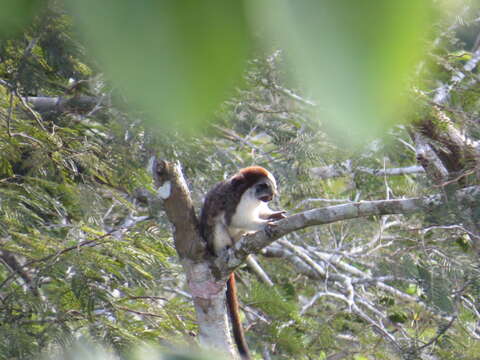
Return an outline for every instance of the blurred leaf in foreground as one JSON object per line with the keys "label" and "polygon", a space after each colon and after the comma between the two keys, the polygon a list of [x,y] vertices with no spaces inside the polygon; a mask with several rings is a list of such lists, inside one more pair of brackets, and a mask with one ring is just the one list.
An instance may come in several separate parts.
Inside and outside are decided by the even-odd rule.
{"label": "blurred leaf in foreground", "polygon": [[0,0],[0,38],[9,36],[20,30],[25,26],[29,24],[34,15],[38,15],[36,12],[42,2],[41,0]]}
{"label": "blurred leaf in foreground", "polygon": [[246,61],[248,44],[243,2],[227,2],[219,0],[186,1],[167,0],[163,1],[151,0],[136,2],[125,0],[105,0],[100,2],[92,0],[69,0],[68,2],[80,28],[109,76],[122,88],[132,101],[141,106],[158,122],[186,128],[202,121],[216,109],[220,102],[228,98],[228,92],[240,77]]}
{"label": "blurred leaf in foreground", "polygon": [[299,1],[275,0],[275,1],[252,2],[251,12],[257,24],[266,25],[269,34],[280,43],[290,61],[289,70],[306,87],[318,105],[320,118],[344,141],[356,142],[376,135],[401,119],[403,91],[414,66],[420,60],[423,44],[422,37],[426,35],[431,2],[427,0],[383,1],[370,0],[360,1]]}

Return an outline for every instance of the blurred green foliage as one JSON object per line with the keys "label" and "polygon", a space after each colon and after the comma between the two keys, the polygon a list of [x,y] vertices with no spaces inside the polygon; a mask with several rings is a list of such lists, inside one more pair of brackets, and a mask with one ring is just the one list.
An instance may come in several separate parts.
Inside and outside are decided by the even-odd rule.
{"label": "blurred green foliage", "polygon": [[[146,111],[154,128],[194,129],[208,120],[221,102],[227,99],[240,84],[250,49],[262,46],[270,49],[272,45],[285,50],[290,74],[319,106],[317,119],[327,124],[340,141],[346,144],[359,143],[382,132],[393,124],[401,122],[404,105],[404,92],[414,64],[419,61],[434,14],[432,0],[381,1],[370,0],[366,1],[245,1],[227,2],[219,0],[196,1],[152,0],[133,2],[126,0],[84,1],[68,0],[67,4],[80,33],[105,72],[123,91],[132,103]],[[16,16],[5,15],[5,19],[18,19],[20,25],[28,22],[36,1],[23,0],[8,4],[5,8]]]}
{"label": "blurred green foliage", "polygon": [[365,1],[273,1],[252,2],[251,11],[259,24],[267,23],[267,31],[285,51],[288,62],[287,68],[290,73],[319,106],[318,117],[344,145],[361,143],[382,133],[393,124],[402,123],[405,90],[414,65],[420,60],[433,16],[432,11],[433,2],[428,0],[384,1],[369,0]]}
{"label": "blurred green foliage", "polygon": [[[217,2],[72,2],[76,20],[57,1],[30,18],[22,11],[24,29],[0,43],[0,359],[37,359],[40,353],[64,355],[77,340],[99,344],[111,350],[115,357],[132,358],[132,349],[137,344],[154,343],[165,349],[197,345],[196,317],[186,290],[185,278],[175,252],[170,225],[158,204],[151,204],[148,197],[155,190],[145,167],[152,153],[182,164],[197,210],[208,188],[238,169],[254,163],[268,167],[279,181],[279,202],[272,206],[293,212],[350,201],[416,197],[439,192],[423,172],[396,177],[376,176],[361,169],[403,168],[417,162],[406,127],[394,127],[382,138],[354,150],[326,134],[328,119],[324,118],[323,105],[337,106],[347,115],[355,106],[370,106],[368,102],[383,95],[388,100],[400,83],[388,83],[389,76],[396,82],[405,74],[408,60],[395,51],[414,43],[411,32],[421,28],[428,6],[407,21],[404,8],[397,18],[385,7],[359,9],[360,3],[277,3],[268,16],[260,12],[261,4],[248,5],[246,18],[242,3],[218,5]],[[299,263],[292,257],[258,258],[276,286],[273,289],[259,283],[248,268],[239,270],[239,289],[249,328],[247,335],[254,357],[267,350],[273,359],[345,358],[412,359],[422,352],[442,359],[474,359],[479,352],[477,299],[480,297],[478,257],[472,252],[472,235],[454,226],[479,217],[478,208],[462,213],[462,204],[452,202],[429,215],[374,217],[347,221],[299,231],[286,239],[315,257],[315,251],[332,257],[330,262],[313,258],[327,273],[325,279],[295,266]],[[478,12],[471,12],[458,23],[459,29],[446,31],[452,20],[436,23],[439,43],[429,54],[422,69],[422,80],[415,84],[429,96],[436,90],[439,81],[447,82],[471,58],[472,32],[478,33]],[[244,62],[252,45],[249,32],[259,28],[258,20],[251,28],[244,18],[252,19],[252,9],[265,19],[287,9],[292,22],[308,11],[304,26],[297,23],[298,34],[317,26],[316,17],[321,9],[332,9],[320,18],[333,17],[310,34],[306,34],[313,47],[298,53],[306,58],[282,65],[291,55],[288,37],[274,45],[285,45],[290,50],[261,52]],[[456,126],[473,139],[479,139],[479,86],[476,70],[453,90],[446,111]],[[223,91],[243,72],[243,85],[215,110],[214,120],[189,136],[172,129],[154,133],[145,127],[145,118],[177,124],[193,116],[200,122],[228,94]],[[292,87],[285,72],[302,73],[316,83],[325,70],[314,68],[310,74],[299,61],[325,61],[319,64],[339,67],[311,92],[317,108],[301,100],[306,91]],[[28,96],[68,100],[86,97],[94,102],[87,111],[71,107],[39,113],[22,102]],[[400,353],[364,317],[359,316],[340,296],[354,295],[360,306],[402,345]],[[419,98],[417,92],[410,106],[416,108],[405,118],[418,120],[433,113],[429,97]],[[387,278],[383,282],[397,292],[389,293],[372,281],[353,283],[353,291],[333,276],[342,274],[355,280],[369,280],[366,277]],[[411,24],[404,39],[395,44],[383,44],[385,34],[396,40],[394,28],[390,24]],[[318,54],[323,45],[358,53],[355,63],[337,54]],[[316,178],[312,169],[333,166],[346,171],[338,177]],[[374,126],[353,115],[350,129],[360,124],[373,134]],[[73,21],[92,42],[86,46],[72,30]],[[351,77],[353,89],[345,89],[345,78],[331,84],[335,73]],[[350,271],[364,271],[365,279],[356,277],[334,262],[338,258]],[[323,86],[331,86],[331,99],[316,98]],[[446,334],[444,316],[459,315]],[[92,345],[76,354],[83,357],[95,356]],[[136,217],[143,217],[136,225],[123,229],[125,221]],[[479,184],[473,173],[466,177],[467,185]],[[352,98],[358,92],[366,99],[366,105]],[[385,79],[369,75],[376,66]],[[477,30],[459,36],[466,25]],[[285,35],[291,22],[264,26],[285,26]],[[397,53],[401,67],[391,65]],[[83,85],[72,90],[72,79]],[[354,24],[359,34],[348,35]],[[386,52],[378,55],[378,65],[371,52]],[[384,85],[387,95],[375,92]],[[419,301],[404,300],[406,294]],[[366,95],[360,87],[364,78]]]}
{"label": "blurred green foliage", "polygon": [[0,0],[0,39],[4,39],[9,36],[13,36],[20,31],[31,22],[33,18],[42,8],[44,1],[40,0],[17,0],[13,1],[9,0]]}
{"label": "blurred green foliage", "polygon": [[214,0],[197,1],[193,0],[180,1],[170,0],[165,1],[149,0],[138,2],[126,0],[109,0],[100,2],[91,0],[67,2],[86,41],[100,61],[108,75],[119,84],[132,101],[150,113],[156,127],[171,127],[186,130],[190,127],[204,123],[222,101],[226,100],[234,86],[238,84],[245,67],[250,44],[243,1],[229,2]]}

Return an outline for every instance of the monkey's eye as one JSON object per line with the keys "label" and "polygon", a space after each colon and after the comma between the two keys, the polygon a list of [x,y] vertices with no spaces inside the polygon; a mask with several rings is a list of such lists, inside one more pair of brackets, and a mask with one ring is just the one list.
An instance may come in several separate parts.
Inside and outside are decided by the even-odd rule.
{"label": "monkey's eye", "polygon": [[256,186],[255,191],[256,198],[264,202],[267,202],[272,200],[273,196],[273,192],[269,183],[261,183]]}
{"label": "monkey's eye", "polygon": [[262,184],[258,184],[257,189],[258,190],[267,190],[271,187],[269,185],[265,183],[260,183]]}

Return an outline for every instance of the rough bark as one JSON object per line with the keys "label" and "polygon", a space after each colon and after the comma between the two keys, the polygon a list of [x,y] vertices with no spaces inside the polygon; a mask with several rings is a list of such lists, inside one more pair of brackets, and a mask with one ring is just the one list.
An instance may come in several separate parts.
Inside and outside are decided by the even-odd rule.
{"label": "rough bark", "polygon": [[212,259],[207,253],[205,243],[200,236],[198,221],[188,187],[182,173],[180,165],[164,161],[158,161],[152,157],[150,167],[157,189],[157,196],[163,203],[166,214],[173,227],[173,233],[175,246],[186,274],[187,282],[194,305],[198,322],[200,343],[205,347],[224,352],[233,358],[237,357],[231,336],[225,303],[226,277],[222,277],[213,266]]}
{"label": "rough bark", "polygon": [[205,242],[200,238],[198,220],[195,214],[195,209],[185,179],[184,179],[180,165],[164,161],[158,161],[152,157],[150,166],[153,170],[154,178],[157,191],[157,195],[163,202],[167,216],[173,226],[173,232],[176,249],[181,259],[201,260],[205,257],[206,251]]}

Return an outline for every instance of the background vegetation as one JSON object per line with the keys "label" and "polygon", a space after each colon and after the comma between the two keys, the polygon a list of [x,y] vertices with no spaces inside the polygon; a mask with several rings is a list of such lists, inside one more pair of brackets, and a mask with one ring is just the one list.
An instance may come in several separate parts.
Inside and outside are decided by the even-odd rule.
{"label": "background vegetation", "polygon": [[[293,213],[312,208],[359,201],[416,197],[442,193],[448,202],[436,212],[363,218],[310,228],[290,235],[266,249],[258,258],[275,287],[269,287],[248,267],[238,272],[248,340],[257,359],[477,359],[480,353],[480,270],[478,266],[480,209],[477,198],[470,207],[455,200],[454,190],[479,185],[479,80],[478,76],[480,9],[469,3],[443,10],[427,28],[420,18],[411,36],[420,38],[426,56],[407,69],[404,63],[397,69],[412,79],[402,101],[408,104],[407,110],[379,127],[363,120],[373,114],[371,106],[354,119],[357,107],[349,105],[366,75],[363,66],[346,69],[338,89],[331,88],[335,101],[328,99],[326,107],[343,105],[348,109],[337,119],[376,132],[387,126],[388,132],[353,148],[331,135],[332,117],[322,107],[322,96],[327,90],[302,87],[288,75],[289,49],[278,50],[214,49],[240,58],[233,72],[222,69],[217,75],[225,82],[213,88],[214,98],[204,102],[209,86],[219,78],[208,79],[217,61],[195,57],[204,47],[194,49],[194,70],[205,70],[192,87],[172,88],[177,78],[162,78],[168,69],[146,78],[157,60],[159,69],[178,58],[133,47],[131,38],[108,59],[93,45],[92,49],[72,30],[73,18],[60,1],[51,1],[48,7],[23,0],[18,23],[2,26],[0,53],[0,359],[27,359],[62,353],[80,340],[100,344],[121,358],[129,357],[134,346],[153,343],[165,350],[196,345],[196,319],[172,239],[171,226],[160,210],[163,205],[154,200],[155,188],[146,168],[151,155],[181,163],[198,209],[210,186],[240,168],[254,163],[269,168],[278,178],[281,196],[276,206]],[[235,74],[241,74],[243,82],[206,122],[201,122],[224,95]],[[165,124],[196,115],[202,126],[189,133]],[[103,75],[105,65],[113,79],[134,61],[138,65],[116,83]],[[339,98],[352,72],[360,77],[352,80],[355,86]],[[165,112],[152,105],[158,97],[160,105],[177,98]],[[231,36],[245,37],[236,26],[247,26],[234,23]],[[381,57],[383,44],[368,50]],[[109,66],[123,56],[127,58],[116,69]],[[142,69],[141,57],[147,57],[146,71]],[[368,101],[380,99],[375,91]],[[170,8],[169,17],[180,9]],[[208,28],[218,23],[198,24]],[[390,113],[379,110],[382,119]],[[391,91],[401,92],[395,83]],[[353,137],[364,134],[352,131]]]}

